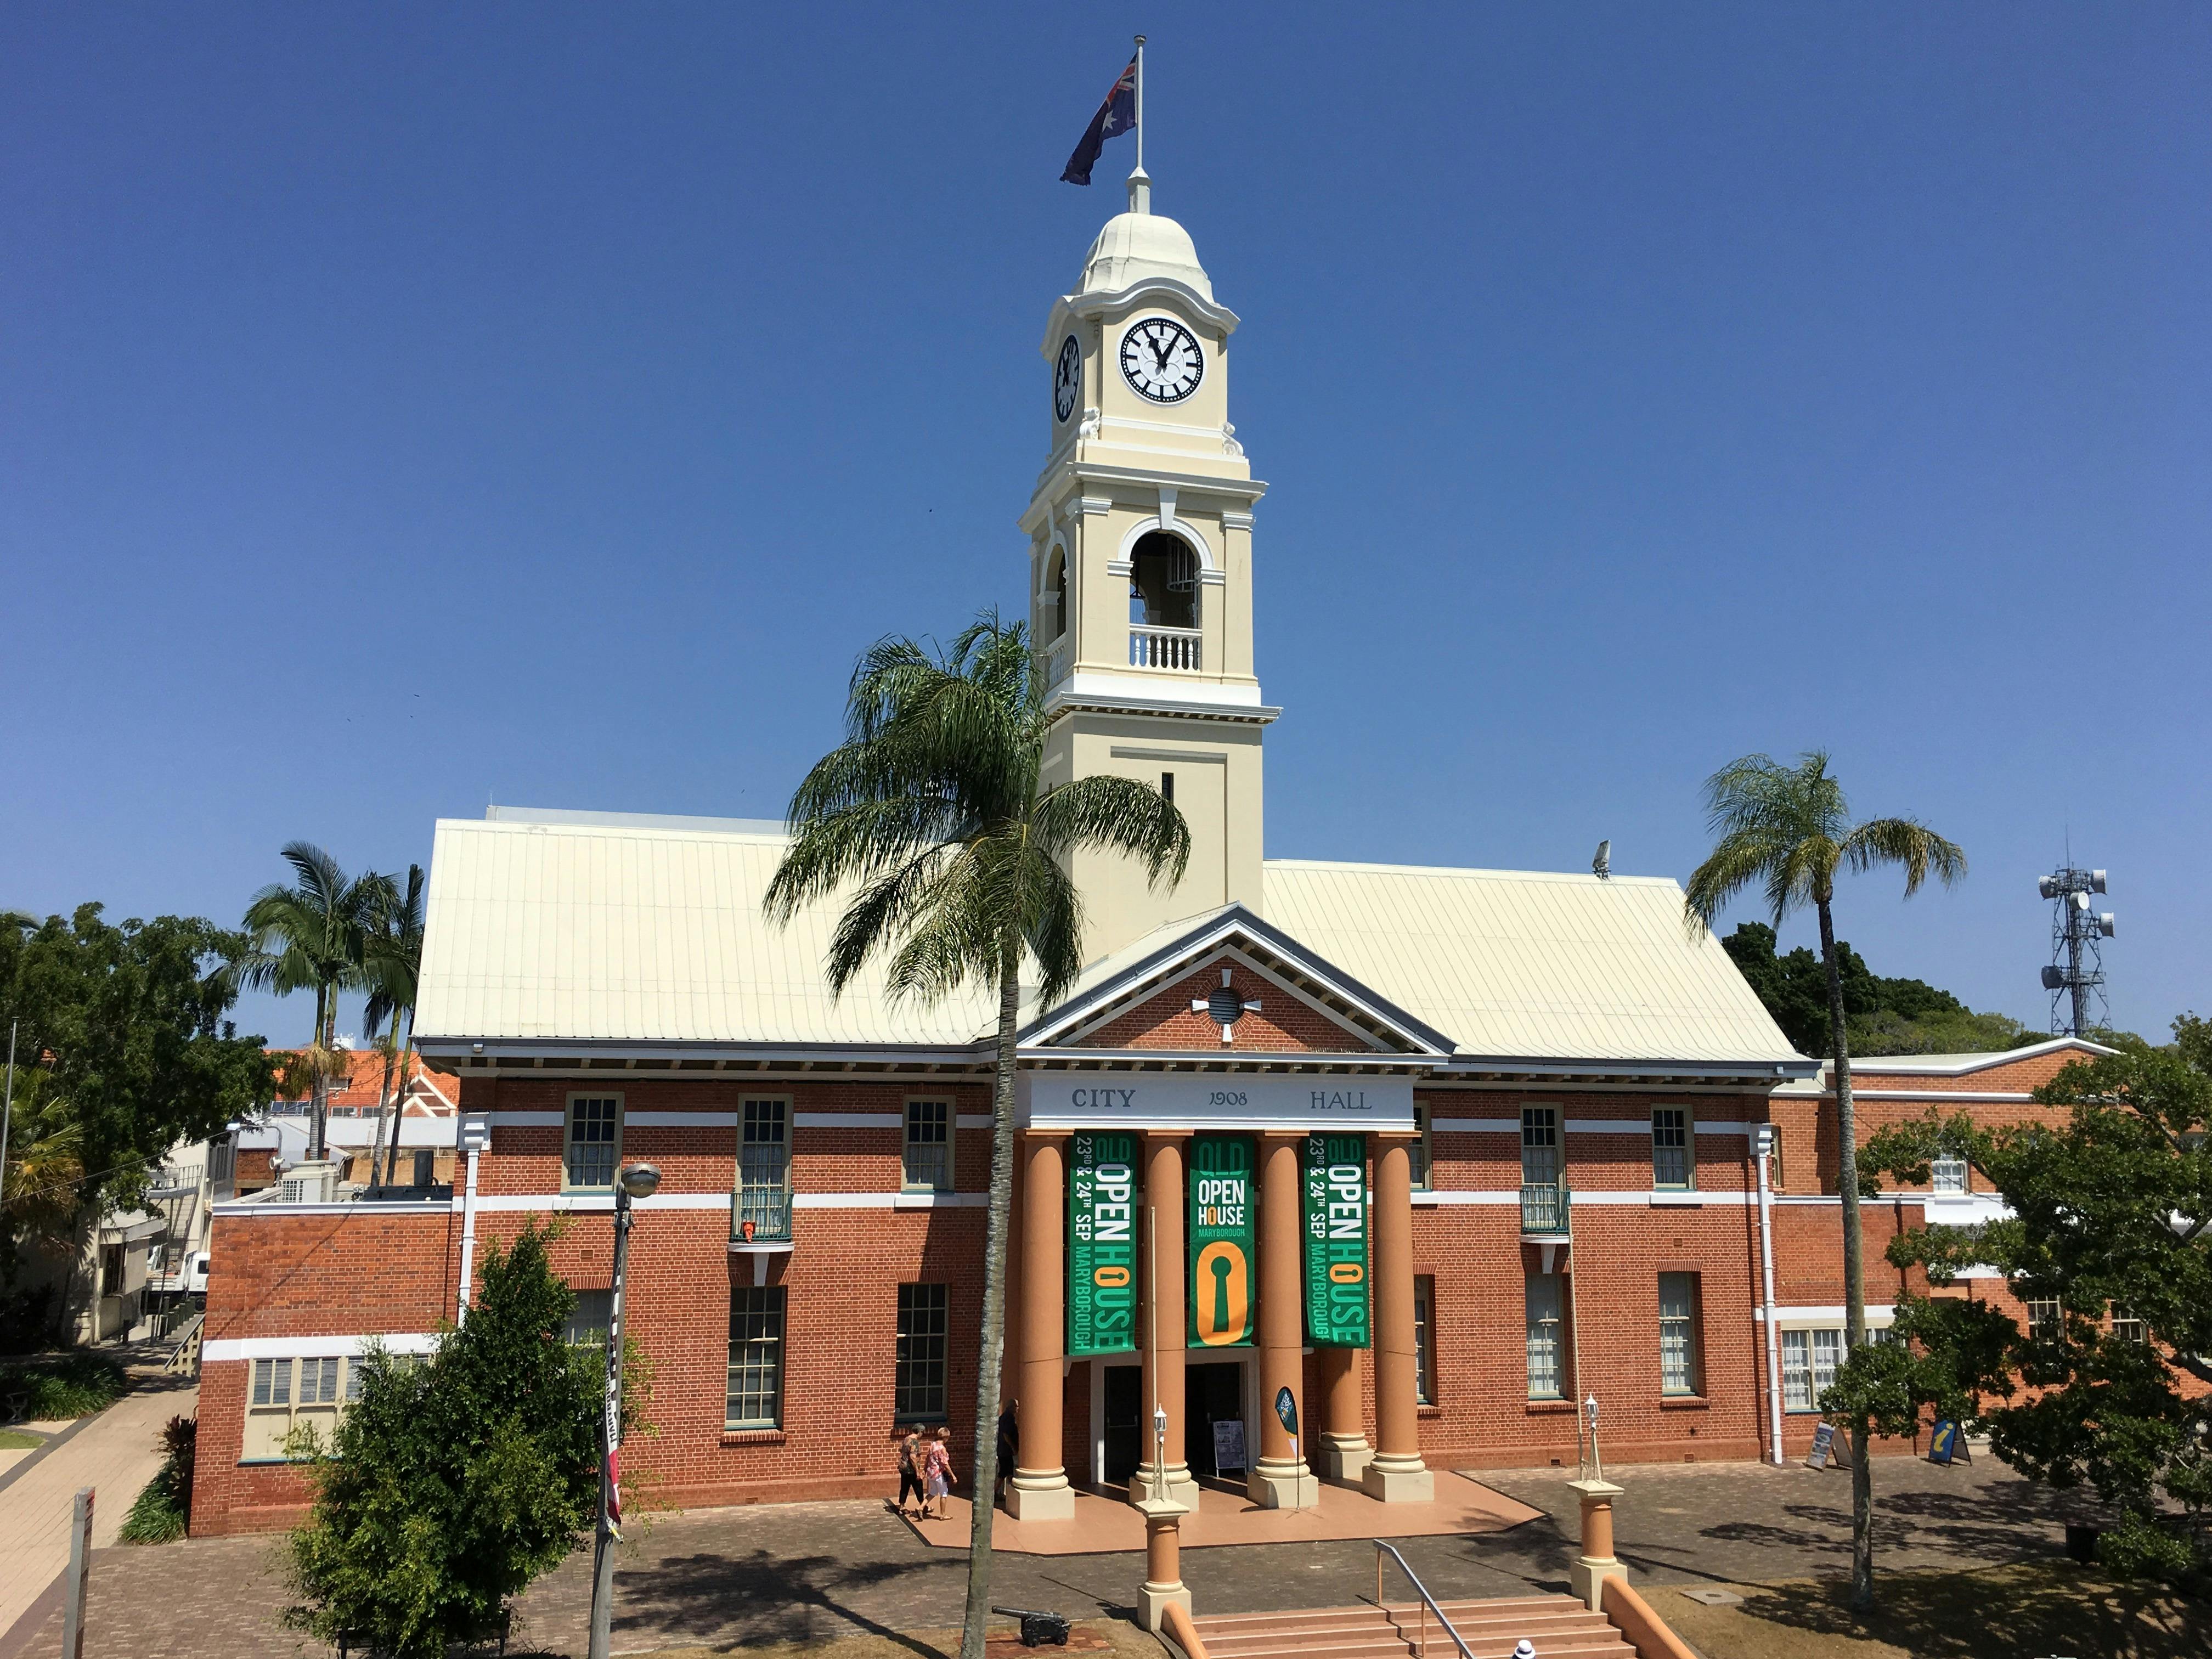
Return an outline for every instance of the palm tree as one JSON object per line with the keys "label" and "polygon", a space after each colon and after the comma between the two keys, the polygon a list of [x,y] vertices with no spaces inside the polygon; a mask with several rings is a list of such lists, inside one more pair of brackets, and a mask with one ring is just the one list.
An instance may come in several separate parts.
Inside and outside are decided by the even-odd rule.
{"label": "palm tree", "polygon": [[[385,1059],[376,1139],[370,1162],[371,1182],[377,1182],[379,1159],[386,1158],[384,1145],[387,1108],[396,1110],[381,1185],[395,1184],[400,1127],[411,1063],[411,1024],[416,1003],[424,922],[424,873],[419,866],[410,865],[404,892],[394,883],[378,908],[365,943],[364,971],[372,988],[364,1009],[364,1031],[371,1041],[388,1018],[389,1038],[380,1045]],[[392,1092],[395,1061],[399,1070],[398,1103]]]}
{"label": "palm tree", "polygon": [[[1825,750],[1812,750],[1791,768],[1760,753],[1740,758],[1712,775],[1705,786],[1709,828],[1717,838],[1713,851],[1692,874],[1684,899],[1687,915],[1707,928],[1729,898],[1757,884],[1778,928],[1789,911],[1810,904],[1816,911],[1827,986],[1839,1151],[1838,1189],[1843,1225],[1846,1355],[1865,1341],[1864,1285],[1855,1124],[1839,957],[1832,913],[1834,881],[1839,867],[1862,872],[1893,864],[1904,871],[1905,896],[1910,897],[1932,872],[1948,886],[1964,876],[1967,861],[1960,848],[1911,818],[1883,817],[1854,824]],[[1861,1609],[1873,1605],[1871,1493],[1867,1422],[1851,1425],[1854,1522],[1851,1605]]]}
{"label": "palm tree", "polygon": [[319,1161],[325,1155],[329,1080],[344,1063],[335,1047],[338,994],[368,986],[365,962],[368,933],[380,906],[390,902],[392,879],[372,872],[349,879],[325,850],[297,841],[284,847],[282,854],[299,876],[297,886],[267,885],[255,894],[244,915],[248,946],[225,970],[237,988],[272,990],[282,995],[310,988],[316,997],[314,1036],[303,1057],[303,1067],[313,1079],[310,1160]]}
{"label": "palm tree", "polygon": [[1190,834],[1175,805],[1136,781],[1097,775],[1048,788],[1040,776],[1048,721],[1025,628],[986,611],[937,657],[910,640],[884,639],[860,658],[849,686],[846,742],[815,765],[793,797],[787,817],[795,836],[769,888],[769,915],[781,925],[811,902],[839,897],[844,905],[824,969],[834,993],[842,993],[872,958],[888,952],[888,994],[934,1002],[972,984],[997,992],[996,1080],[978,1378],[970,1564],[961,1659],[983,1659],[994,1508],[1006,1243],[1012,1182],[1016,1042],[1024,961],[1035,964],[1039,1007],[1061,999],[1081,972],[1084,907],[1066,866],[1078,850],[1115,850],[1139,860],[1156,889],[1179,882],[1188,859]]}

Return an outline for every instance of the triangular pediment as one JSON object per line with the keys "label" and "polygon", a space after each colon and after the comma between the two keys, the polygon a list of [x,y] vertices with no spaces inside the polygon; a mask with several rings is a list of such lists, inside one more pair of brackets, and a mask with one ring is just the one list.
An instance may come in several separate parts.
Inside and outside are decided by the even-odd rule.
{"label": "triangular pediment", "polygon": [[1450,1041],[1238,903],[1169,926],[1092,966],[1067,1000],[1028,1025],[1019,1038],[1024,1051],[1051,1049],[1201,1055],[1215,1059],[1308,1054],[1449,1055]]}

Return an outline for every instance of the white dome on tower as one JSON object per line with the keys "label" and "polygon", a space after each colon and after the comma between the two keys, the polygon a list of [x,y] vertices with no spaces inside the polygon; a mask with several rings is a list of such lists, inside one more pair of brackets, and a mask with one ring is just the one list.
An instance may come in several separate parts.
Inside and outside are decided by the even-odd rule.
{"label": "white dome on tower", "polygon": [[1131,180],[1132,210],[1111,217],[1099,233],[1088,253],[1077,293],[1116,293],[1147,278],[1166,278],[1185,283],[1209,302],[1214,299],[1209,278],[1199,260],[1191,236],[1178,222],[1148,211],[1149,183],[1139,177]]}

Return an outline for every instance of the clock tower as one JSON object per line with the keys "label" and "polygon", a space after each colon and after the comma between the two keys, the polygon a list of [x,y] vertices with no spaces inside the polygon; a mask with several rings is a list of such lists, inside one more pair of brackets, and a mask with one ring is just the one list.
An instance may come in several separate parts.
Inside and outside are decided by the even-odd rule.
{"label": "clock tower", "polygon": [[1030,538],[1032,628],[1054,718],[1043,764],[1046,786],[1103,772],[1134,778],[1170,794],[1189,824],[1194,843],[1186,877],[1173,892],[1152,892],[1136,864],[1115,854],[1084,854],[1072,870],[1089,909],[1085,957],[1093,961],[1167,922],[1237,901],[1259,912],[1261,903],[1261,732],[1280,711],[1263,704],[1253,657],[1251,536],[1254,505],[1267,486],[1255,480],[1229,418],[1227,344],[1239,319],[1217,301],[1188,234],[1173,220],[1151,213],[1149,180],[1140,169],[1128,179],[1129,210],[1109,219],[1092,245],[1074,290],[1053,304],[1042,349],[1051,379],[1049,457],[1020,522]]}

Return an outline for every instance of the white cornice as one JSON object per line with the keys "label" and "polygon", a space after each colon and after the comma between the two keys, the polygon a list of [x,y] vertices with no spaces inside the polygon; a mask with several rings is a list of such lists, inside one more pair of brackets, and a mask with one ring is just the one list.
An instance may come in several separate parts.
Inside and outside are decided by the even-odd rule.
{"label": "white cornice", "polygon": [[1040,351],[1048,361],[1054,361],[1073,319],[1079,321],[1111,321],[1148,304],[1164,301],[1218,330],[1224,340],[1242,321],[1236,313],[1209,299],[1182,281],[1162,276],[1149,276],[1114,293],[1086,293],[1060,297],[1050,310]]}
{"label": "white cornice", "polygon": [[[1155,498],[1162,484],[1175,488],[1182,498],[1212,495],[1249,505],[1262,496],[1269,487],[1265,481],[1160,469],[1122,467],[1082,460],[1060,459],[1047,466],[1018,523],[1025,534],[1032,534],[1065,496],[1069,481],[1122,487],[1131,495],[1141,490],[1146,497]],[[1108,512],[1116,504],[1112,499],[1086,492],[1080,499],[1085,514]],[[1150,499],[1121,503],[1132,510],[1145,511],[1153,504]]]}

